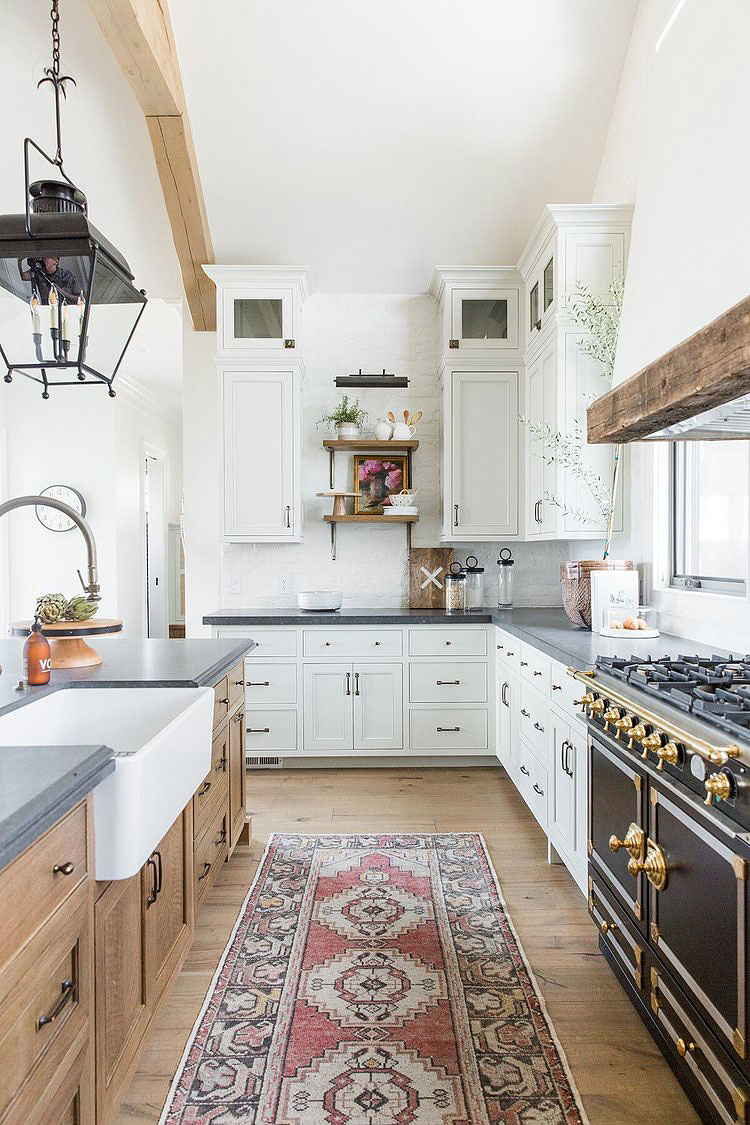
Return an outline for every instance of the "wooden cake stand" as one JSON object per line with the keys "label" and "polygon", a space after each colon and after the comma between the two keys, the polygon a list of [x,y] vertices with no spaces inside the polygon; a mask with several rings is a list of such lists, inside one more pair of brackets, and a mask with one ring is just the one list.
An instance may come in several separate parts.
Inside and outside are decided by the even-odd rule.
{"label": "wooden cake stand", "polygon": [[333,498],[334,502],[332,515],[336,516],[344,516],[346,513],[346,499],[350,497],[355,497],[357,493],[341,490],[330,489],[316,493],[317,497],[324,497]]}
{"label": "wooden cake stand", "polygon": [[[50,642],[52,669],[59,669],[96,666],[102,663],[102,656],[83,638],[116,633],[122,631],[123,621],[116,619],[95,618],[82,622],[63,621],[42,625],[42,633]],[[15,636],[28,636],[32,625],[31,621],[15,622],[11,627],[11,634]]]}

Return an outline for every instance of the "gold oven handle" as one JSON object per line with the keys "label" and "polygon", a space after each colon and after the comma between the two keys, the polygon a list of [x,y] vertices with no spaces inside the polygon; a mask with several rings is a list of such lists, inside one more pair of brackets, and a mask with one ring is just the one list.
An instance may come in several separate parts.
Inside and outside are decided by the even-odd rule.
{"label": "gold oven handle", "polygon": [[628,863],[628,871],[634,878],[643,871],[652,885],[658,892],[664,890],[667,884],[668,872],[666,854],[663,848],[648,837],[646,845],[646,859],[631,858]]}
{"label": "gold oven handle", "polygon": [[643,859],[645,839],[645,832],[635,823],[632,821],[623,840],[618,839],[616,835],[611,835],[608,842],[608,846],[612,852],[617,853],[622,847],[630,854],[631,858],[639,861]]}

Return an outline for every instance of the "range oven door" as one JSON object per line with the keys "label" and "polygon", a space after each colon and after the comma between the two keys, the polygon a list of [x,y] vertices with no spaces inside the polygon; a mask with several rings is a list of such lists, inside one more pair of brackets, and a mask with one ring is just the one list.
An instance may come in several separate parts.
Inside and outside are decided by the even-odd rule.
{"label": "range oven door", "polygon": [[730,832],[725,832],[689,802],[651,780],[647,852],[652,868],[648,889],[649,899],[649,938],[659,954],[737,1061],[747,1059],[747,888],[748,864],[740,845]]}
{"label": "range oven door", "polygon": [[643,774],[622,757],[614,748],[610,749],[605,739],[590,732],[588,740],[589,766],[589,831],[588,850],[590,862],[598,874],[603,876],[625,905],[629,916],[641,929],[645,928],[644,891],[646,878],[641,874],[631,874],[627,867],[632,857],[640,861],[645,853],[646,832],[644,814],[645,787]]}

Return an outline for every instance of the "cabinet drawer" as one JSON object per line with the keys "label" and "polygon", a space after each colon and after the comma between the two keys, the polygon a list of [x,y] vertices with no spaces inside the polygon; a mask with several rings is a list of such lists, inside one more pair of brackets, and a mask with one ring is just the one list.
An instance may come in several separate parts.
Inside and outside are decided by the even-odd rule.
{"label": "cabinet drawer", "polygon": [[498,666],[512,672],[519,673],[520,669],[521,649],[521,642],[511,635],[496,629],[496,662]]}
{"label": "cabinet drawer", "polygon": [[520,668],[521,678],[531,684],[545,696],[549,695],[550,689],[550,662],[549,658],[528,644],[522,643],[520,653]]}
{"label": "cabinet drawer", "polygon": [[468,703],[482,703],[487,701],[487,662],[456,662],[442,661],[434,663],[411,663],[410,668],[410,701],[421,703],[451,703],[455,702]]}
{"label": "cabinet drawer", "polygon": [[326,630],[305,630],[303,636],[303,656],[308,657],[356,658],[363,657],[370,658],[375,656],[392,657],[402,655],[402,633],[398,630],[357,629],[353,630],[336,627]]}
{"label": "cabinet drawer", "polygon": [[214,691],[213,728],[215,729],[228,714],[230,706],[228,676],[224,676],[215,686]]}
{"label": "cabinet drawer", "polygon": [[546,833],[547,827],[547,770],[540,762],[525,741],[522,738],[519,742],[519,791],[542,828]]}
{"label": "cabinet drawer", "polygon": [[443,707],[412,709],[410,713],[410,744],[412,750],[485,750],[488,746],[488,711],[483,709],[466,709]]}
{"label": "cabinet drawer", "polygon": [[556,661],[551,661],[550,668],[550,700],[571,718],[575,718],[582,722],[584,721],[580,706],[575,702],[580,700],[586,691],[585,685],[572,677],[564,666]]}
{"label": "cabinet drawer", "polygon": [[550,727],[550,720],[547,706],[545,701],[536,695],[526,684],[522,682],[520,693],[520,711],[519,728],[520,732],[546,769],[548,757],[548,743]]}
{"label": "cabinet drawer", "polygon": [[[251,639],[256,642],[256,647],[249,652],[246,657],[246,666],[260,659],[277,658],[293,658],[297,656],[297,631],[291,628],[253,632],[250,630]],[[250,678],[249,674],[246,678]]]}
{"label": "cabinet drawer", "polygon": [[217,810],[200,839],[196,842],[194,850],[194,872],[196,908],[201,902],[214,880],[227,851],[228,827],[228,813],[226,807]]}
{"label": "cabinet drawer", "polygon": [[212,742],[212,753],[211,768],[193,796],[193,804],[194,838],[199,838],[209,818],[214,815],[214,811],[219,804],[226,800],[228,792],[229,735],[229,728],[226,724],[221,732]]}
{"label": "cabinet drawer", "polygon": [[271,754],[281,751],[293,751],[297,749],[297,710],[260,710],[253,707],[246,712],[246,748],[248,755]]}
{"label": "cabinet drawer", "polygon": [[0,875],[0,902],[6,905],[0,913],[0,967],[25,943],[87,876],[87,826],[86,803],[82,802],[11,863]]}
{"label": "cabinet drawer", "polygon": [[644,948],[638,935],[631,930],[619,905],[615,904],[598,880],[590,875],[588,882],[589,893],[588,900],[589,914],[599,930],[602,939],[620,967],[630,980],[639,993],[646,982],[643,978],[644,964]]}
{"label": "cabinet drawer", "polygon": [[[38,1097],[62,1078],[60,1069],[69,1066],[68,1053],[77,1041],[89,1034],[92,999],[91,946],[91,924],[88,892],[84,885],[30,942],[23,955],[10,963],[0,989],[3,1017],[0,1033],[0,1117],[4,1119],[13,1098],[27,1082],[35,1085]],[[18,1116],[15,1105],[8,1114],[10,1120],[28,1120],[27,1116]]]}
{"label": "cabinet drawer", "polygon": [[409,636],[409,651],[412,656],[446,656],[450,657],[469,656],[487,656],[487,634],[485,628],[474,628],[458,626],[446,626],[422,629],[411,629]]}
{"label": "cabinet drawer", "polygon": [[297,664],[264,664],[257,662],[246,668],[245,695],[248,706],[270,704],[294,705],[297,701]]}
{"label": "cabinet drawer", "polygon": [[244,667],[244,662],[240,661],[228,674],[228,687],[229,711],[233,710],[243,697],[245,684]]}

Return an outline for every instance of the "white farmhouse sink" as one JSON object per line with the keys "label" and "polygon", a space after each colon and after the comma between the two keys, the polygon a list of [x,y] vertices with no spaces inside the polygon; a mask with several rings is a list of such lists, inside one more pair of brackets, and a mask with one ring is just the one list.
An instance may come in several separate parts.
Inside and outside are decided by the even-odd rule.
{"label": "white farmhouse sink", "polygon": [[0,716],[0,746],[106,745],[115,751],[115,770],[94,789],[95,876],[100,880],[125,879],[139,870],[210,769],[214,691],[206,688],[70,688],[56,692]]}

